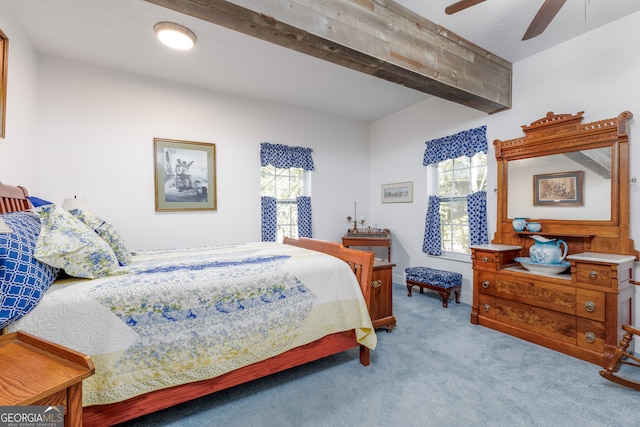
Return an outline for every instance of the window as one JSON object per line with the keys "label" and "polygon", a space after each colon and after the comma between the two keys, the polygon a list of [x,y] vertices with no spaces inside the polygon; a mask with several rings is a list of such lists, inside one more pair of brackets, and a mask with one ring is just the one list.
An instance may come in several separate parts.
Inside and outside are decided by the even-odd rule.
{"label": "window", "polygon": [[467,209],[467,195],[479,191],[486,191],[487,157],[485,153],[479,152],[470,158],[466,156],[449,159],[439,162],[434,170],[437,184],[437,194],[440,198],[440,222],[442,251],[454,254],[470,254],[469,243],[469,217]]}
{"label": "window", "polygon": [[261,168],[261,195],[266,196],[275,197],[276,201],[276,241],[281,242],[285,236],[292,238],[298,238],[298,209],[297,198],[301,196],[309,196],[310,181],[310,177],[309,173],[301,168],[292,167],[290,168],[277,168],[270,164]]}

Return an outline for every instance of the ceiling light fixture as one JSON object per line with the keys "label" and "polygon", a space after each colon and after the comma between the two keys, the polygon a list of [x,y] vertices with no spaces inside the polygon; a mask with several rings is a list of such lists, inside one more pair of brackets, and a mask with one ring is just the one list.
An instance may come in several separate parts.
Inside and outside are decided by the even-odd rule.
{"label": "ceiling light fixture", "polygon": [[154,31],[158,39],[164,44],[172,48],[180,50],[188,50],[193,47],[197,39],[194,33],[184,26],[171,22],[159,22],[154,25]]}

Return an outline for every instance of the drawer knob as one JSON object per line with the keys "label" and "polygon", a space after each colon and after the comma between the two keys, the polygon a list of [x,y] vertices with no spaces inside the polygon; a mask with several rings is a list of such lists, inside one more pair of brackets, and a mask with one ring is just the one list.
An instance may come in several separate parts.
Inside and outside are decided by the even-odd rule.
{"label": "drawer knob", "polygon": [[484,263],[487,263],[489,259],[489,258],[485,256],[486,257],[484,257],[480,260]]}
{"label": "drawer knob", "polygon": [[586,301],[585,304],[585,309],[586,311],[591,313],[592,312],[595,310],[595,303],[592,301]]}
{"label": "drawer knob", "polygon": [[490,282],[488,281],[483,281],[482,284],[481,284],[484,289],[488,289],[490,285]]}
{"label": "drawer knob", "polygon": [[597,271],[592,270],[591,272],[590,270],[589,277],[592,279],[597,279],[598,275]]}
{"label": "drawer knob", "polygon": [[483,309],[485,313],[490,311],[490,305],[488,304],[484,304]]}
{"label": "drawer knob", "polygon": [[371,282],[371,287],[373,288],[377,288],[381,286],[382,284],[382,280],[379,279]]}
{"label": "drawer knob", "polygon": [[585,335],[585,341],[586,339],[587,343],[592,344],[595,342],[596,338],[595,334],[591,332],[587,332]]}

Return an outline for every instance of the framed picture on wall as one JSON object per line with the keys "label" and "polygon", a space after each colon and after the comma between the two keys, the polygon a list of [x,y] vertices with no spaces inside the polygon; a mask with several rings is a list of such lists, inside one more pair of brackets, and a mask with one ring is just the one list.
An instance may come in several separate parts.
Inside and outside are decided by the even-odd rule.
{"label": "framed picture on wall", "polygon": [[540,206],[583,206],[583,171],[574,171],[572,172],[557,173],[533,175],[534,197],[533,205]]}
{"label": "framed picture on wall", "polygon": [[217,210],[216,177],[216,161],[215,144],[178,140],[154,138],[155,180],[155,211],[180,211]]}
{"label": "framed picture on wall", "polygon": [[381,190],[382,190],[381,199],[382,203],[403,203],[412,202],[413,198],[413,182],[404,182],[388,184],[383,184]]}

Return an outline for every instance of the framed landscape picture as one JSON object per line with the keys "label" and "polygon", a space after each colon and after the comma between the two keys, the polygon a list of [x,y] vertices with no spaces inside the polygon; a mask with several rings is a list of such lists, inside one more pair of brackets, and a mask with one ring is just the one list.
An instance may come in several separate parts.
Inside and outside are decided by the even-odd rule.
{"label": "framed landscape picture", "polygon": [[154,138],[155,180],[155,211],[180,211],[217,210],[216,195],[216,161],[215,144],[178,140]]}
{"label": "framed landscape picture", "polygon": [[570,172],[535,175],[533,176],[534,196],[534,205],[539,206],[583,206],[583,171]]}
{"label": "framed landscape picture", "polygon": [[382,203],[403,203],[412,202],[413,196],[413,182],[400,182],[402,183],[383,184],[381,190],[382,190],[381,199]]}

